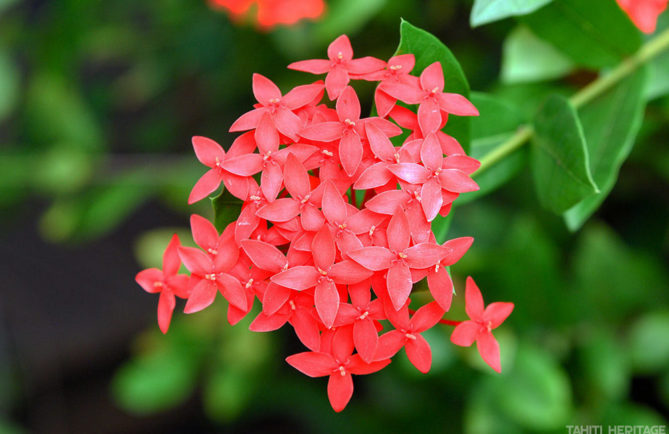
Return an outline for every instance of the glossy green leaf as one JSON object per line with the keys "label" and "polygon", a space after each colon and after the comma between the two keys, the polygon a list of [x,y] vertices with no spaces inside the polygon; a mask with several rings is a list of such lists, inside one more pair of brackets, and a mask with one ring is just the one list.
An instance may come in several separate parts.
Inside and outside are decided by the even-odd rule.
{"label": "glossy green leaf", "polygon": [[599,191],[591,176],[588,154],[581,124],[577,116],[576,111],[566,98],[556,95],[549,98],[540,109],[534,121],[534,132],[531,149],[531,164],[534,181],[539,200],[544,207],[556,213],[560,214],[585,198]]}
{"label": "glossy green leaf", "polygon": [[635,52],[641,45],[641,34],[614,0],[558,0],[532,14],[522,17],[521,21],[528,25],[535,34],[550,43],[578,64],[592,68],[598,68],[615,65],[627,56]]}
{"label": "glossy green leaf", "polygon": [[530,82],[554,79],[564,76],[574,68],[573,62],[550,44],[539,38],[525,26],[519,26],[511,32],[504,42],[502,63],[501,78],[504,83]]}
{"label": "glossy green leaf", "polygon": [[[407,20],[402,20],[400,28],[400,43],[394,55],[410,53],[414,54],[416,62],[413,72],[418,76],[424,68],[437,61],[441,63],[445,79],[444,92],[458,93],[469,98],[469,84],[459,63],[451,51],[435,36],[411,24]],[[450,116],[444,131],[456,138],[467,152],[469,148],[471,124],[469,117]]]}
{"label": "glossy green leaf", "polygon": [[[472,141],[469,155],[478,159],[482,158],[500,145],[514,134],[523,122],[523,118],[521,114],[514,106],[499,98],[492,95],[479,92],[472,92],[471,100],[479,111],[480,115],[472,120]],[[455,201],[455,205],[461,205],[491,192],[508,181],[522,168],[526,161],[527,153],[526,148],[521,148],[480,174],[474,174],[474,178],[481,190],[463,194]]]}
{"label": "glossy green leaf", "polygon": [[600,190],[600,194],[588,197],[568,210],[564,215],[567,226],[572,230],[577,230],[596,211],[615,185],[620,167],[631,152],[637,134],[642,123],[645,105],[644,100],[644,88],[647,76],[645,69],[641,69],[583,107],[578,111],[587,145],[590,167],[593,179]]}
{"label": "glossy green leaf", "polygon": [[231,194],[224,188],[222,192],[215,197],[211,198],[212,205],[214,209],[214,224],[218,231],[221,232],[231,223],[237,219],[240,215],[242,202]]}
{"label": "glossy green leaf", "polygon": [[470,23],[472,27],[475,27],[492,22],[513,16],[523,15],[531,13],[541,8],[554,0],[475,0],[470,17]]}

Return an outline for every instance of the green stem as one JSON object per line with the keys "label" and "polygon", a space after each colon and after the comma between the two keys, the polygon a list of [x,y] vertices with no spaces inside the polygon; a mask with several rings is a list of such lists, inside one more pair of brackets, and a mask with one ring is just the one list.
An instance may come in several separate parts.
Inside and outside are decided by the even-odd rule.
{"label": "green stem", "polygon": [[[569,101],[578,109],[605,92],[633,72],[639,67],[655,57],[669,47],[669,28],[646,43],[633,55],[622,62],[608,74],[599,77],[572,96]],[[533,133],[532,126],[524,125],[519,128],[515,134],[480,160],[481,166],[473,175],[477,176],[525,144],[532,138]]]}

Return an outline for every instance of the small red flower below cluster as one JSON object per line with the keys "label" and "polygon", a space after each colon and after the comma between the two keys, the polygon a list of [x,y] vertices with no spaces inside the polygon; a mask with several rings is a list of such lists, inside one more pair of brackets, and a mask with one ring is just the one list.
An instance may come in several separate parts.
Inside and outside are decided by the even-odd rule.
{"label": "small red flower below cluster", "polygon": [[[190,227],[197,247],[180,247],[176,236],[166,250],[163,270],[152,269],[139,272],[137,280],[147,292],[161,292],[158,317],[161,329],[166,332],[177,297],[187,298],[184,311],[191,314],[212,305],[219,293],[228,303],[228,320],[232,325],[254,311],[250,329],[259,332],[274,331],[288,324],[308,351],[287,357],[287,363],[311,377],[328,377],[328,396],[335,411],[342,411],[353,393],[352,375],[370,374],[384,368],[402,348],[415,368],[424,374],[431,369],[432,357],[430,345],[422,333],[439,323],[458,324],[451,340],[460,346],[476,342],[484,360],[499,372],[499,349],[489,330],[499,326],[511,311],[511,303],[494,303],[484,310],[480,293],[471,280],[467,280],[466,305],[470,321],[441,320],[452,304],[454,285],[447,268],[455,264],[466,252],[474,239],[465,236],[438,244],[432,229],[432,221],[451,212],[451,204],[463,193],[479,189],[472,177],[480,162],[465,155],[457,140],[441,130],[451,116],[477,116],[477,109],[462,95],[446,93],[441,63],[432,63],[417,77],[409,74],[416,62],[412,54],[393,57],[388,62],[370,57],[355,59],[348,37],[340,36],[328,48],[328,60],[310,60],[291,64],[289,68],[326,75],[325,80],[296,87],[285,94],[270,80],[256,73],[251,84],[258,103],[233,124],[230,131],[241,132],[227,151],[212,139],[193,137],[193,146],[198,160],[208,169],[192,189],[188,203],[197,202],[223,186],[243,203],[238,219],[219,231],[207,219],[193,214]],[[375,94],[380,116],[363,117],[358,96],[351,84],[358,79],[378,83]],[[415,284],[426,279],[428,291],[424,297],[411,297]],[[325,91],[335,103],[333,108],[322,101]],[[397,104],[418,105],[417,114]],[[177,274],[182,261],[190,275]],[[256,299],[262,304],[258,310],[252,310]]]}

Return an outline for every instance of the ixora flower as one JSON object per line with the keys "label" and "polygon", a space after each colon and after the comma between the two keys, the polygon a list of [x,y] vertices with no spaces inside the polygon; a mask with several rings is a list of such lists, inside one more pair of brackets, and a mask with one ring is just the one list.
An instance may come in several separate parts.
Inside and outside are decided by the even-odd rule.
{"label": "ixora flower", "polygon": [[658,16],[667,8],[668,0],[617,0],[620,7],[627,13],[630,18],[639,29],[646,33],[653,33],[656,27]]}
{"label": "ixora flower", "polygon": [[302,0],[298,1],[290,0],[210,0],[210,3],[213,8],[221,8],[227,10],[234,20],[238,20],[246,16],[253,10],[258,26],[262,29],[268,30],[278,25],[293,25],[303,19],[316,19],[322,16],[325,10],[325,5],[324,0]]}
{"label": "ixora flower", "polygon": [[[197,159],[209,169],[193,187],[188,203],[199,201],[223,186],[242,203],[239,219],[220,229],[201,216],[191,215],[191,229],[196,248],[180,246],[175,235],[165,252],[163,270],[151,269],[138,273],[137,281],[147,292],[160,293],[158,316],[161,331],[166,331],[178,297],[187,299],[184,313],[194,313],[210,306],[220,293],[228,303],[228,322],[233,325],[252,312],[251,331],[267,332],[290,326],[307,351],[287,357],[286,362],[310,377],[328,377],[328,396],[334,411],[344,410],[353,393],[353,375],[368,375],[384,368],[402,348],[411,362],[421,373],[431,370],[431,346],[421,334],[440,323],[457,326],[451,336],[454,344],[468,346],[475,342],[485,362],[500,372],[499,348],[491,332],[512,312],[512,303],[493,303],[484,310],[481,294],[471,279],[467,280],[465,299],[469,321],[444,320],[451,305],[455,288],[447,267],[453,266],[470,247],[474,239],[465,236],[438,244],[432,229],[433,221],[450,213],[453,201],[462,193],[479,189],[471,177],[480,162],[466,155],[455,139],[440,131],[450,116],[478,115],[478,111],[464,96],[443,92],[445,85],[441,66],[438,61],[417,72],[412,53],[394,57],[387,62],[369,57],[355,59],[348,37],[340,36],[328,47],[328,60],[310,60],[291,64],[289,68],[328,76],[324,80],[299,86],[284,94],[272,81],[256,73],[253,77],[253,91],[258,103],[234,123],[230,130],[241,133],[226,151],[212,139],[196,136],[192,141]],[[382,108],[376,117],[362,117],[359,97],[351,83],[359,80],[379,83],[374,97]],[[416,283],[426,279],[429,291],[412,298]],[[322,102],[325,88],[334,108]],[[397,104],[418,105],[417,113]],[[190,275],[177,273],[182,261]],[[256,298],[261,309],[253,309]]]}

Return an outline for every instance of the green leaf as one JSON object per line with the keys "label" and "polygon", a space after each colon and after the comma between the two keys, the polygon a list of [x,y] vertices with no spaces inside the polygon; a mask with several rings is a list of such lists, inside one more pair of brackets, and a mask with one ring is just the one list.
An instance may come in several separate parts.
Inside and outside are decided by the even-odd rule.
{"label": "green leaf", "polygon": [[603,328],[586,337],[582,343],[582,347],[579,352],[579,358],[585,380],[577,382],[577,387],[582,387],[583,393],[588,396],[588,400],[597,403],[601,403],[626,397],[629,384],[629,373],[626,352],[611,330]]}
{"label": "green leaf", "polygon": [[[512,105],[503,100],[492,95],[478,92],[472,92],[471,101],[479,111],[480,115],[472,119],[472,141],[469,155],[475,158],[480,159],[496,148],[513,135],[524,120],[520,112]],[[456,201],[454,205],[458,206],[489,193],[510,180],[525,164],[527,153],[526,148],[522,148],[503,159],[479,175],[473,175],[480,188],[478,191],[462,194]]]}
{"label": "green leaf", "polygon": [[470,17],[470,23],[472,27],[475,27],[492,22],[513,16],[523,15],[531,13],[541,8],[554,0],[475,0]]}
{"label": "green leaf", "polygon": [[356,32],[385,6],[387,0],[337,0],[328,2],[328,7],[323,19],[317,24],[315,34],[316,38],[324,44],[328,44],[334,39],[343,33],[351,34]]}
{"label": "green leaf", "polygon": [[[560,78],[573,70],[574,66],[571,60],[552,46],[536,36],[525,26],[517,26],[504,41],[501,76],[502,81],[506,83],[531,82]],[[527,53],[532,53],[530,57]]]}
{"label": "green leaf", "polygon": [[572,297],[578,297],[579,301],[578,306],[573,306],[575,311],[582,310],[580,317],[587,315],[590,322],[599,322],[606,324],[623,320],[636,312],[643,311],[668,301],[669,294],[663,289],[669,287],[669,282],[666,275],[666,265],[644,251],[634,250],[629,247],[606,226],[594,222],[583,231],[569,268],[574,272],[575,283],[568,286],[574,290],[567,293]]}
{"label": "green leaf", "polygon": [[[400,43],[394,55],[413,53],[417,61],[413,71],[418,76],[424,68],[437,61],[441,62],[445,79],[444,92],[457,93],[469,98],[469,84],[459,63],[451,51],[435,36],[413,25],[403,19],[400,28]],[[465,151],[469,151],[470,133],[470,118],[453,116],[449,115],[449,119],[444,131],[456,138],[463,147]]]}
{"label": "green leaf", "polygon": [[669,329],[669,311],[665,310],[651,313],[644,316],[632,325],[630,332],[628,345],[631,361],[636,371],[647,374],[656,372],[666,368],[669,364],[669,336],[667,332]]}
{"label": "green leaf", "polygon": [[532,431],[554,429],[563,427],[569,420],[571,409],[571,391],[568,377],[562,368],[543,350],[525,344],[519,347],[514,365],[510,372],[499,377],[491,377],[497,386],[495,389],[496,403],[506,416],[517,423]]}
{"label": "green leaf", "polygon": [[631,152],[637,134],[642,123],[645,105],[644,98],[644,88],[647,76],[645,69],[641,69],[583,107],[578,111],[586,141],[590,166],[593,178],[600,190],[600,194],[588,197],[568,210],[564,215],[565,221],[570,230],[577,230],[596,211],[615,185],[620,167]]}
{"label": "green leaf", "polygon": [[535,34],[550,43],[580,65],[593,68],[598,68],[615,65],[627,56],[635,52],[641,45],[642,41],[640,33],[614,0],[558,0],[530,15],[522,16],[521,21],[528,25]]}
{"label": "green leaf", "polygon": [[149,414],[170,408],[184,401],[192,392],[195,386],[197,377],[197,368],[188,355],[181,352],[169,351],[156,351],[134,359],[122,366],[114,378],[112,384],[112,389],[115,399],[124,409],[136,414]]}
{"label": "green leaf", "polygon": [[549,98],[539,111],[534,121],[534,131],[531,150],[531,163],[536,190],[541,204],[546,208],[556,213],[560,214],[590,195],[597,193],[598,189],[592,178],[590,171],[587,150],[582,128],[574,108],[566,98],[556,95]]}
{"label": "green leaf", "polygon": [[221,232],[231,223],[239,217],[241,210],[242,202],[231,194],[223,187],[223,191],[215,197],[211,198],[212,205],[214,209],[214,224],[218,231]]}

